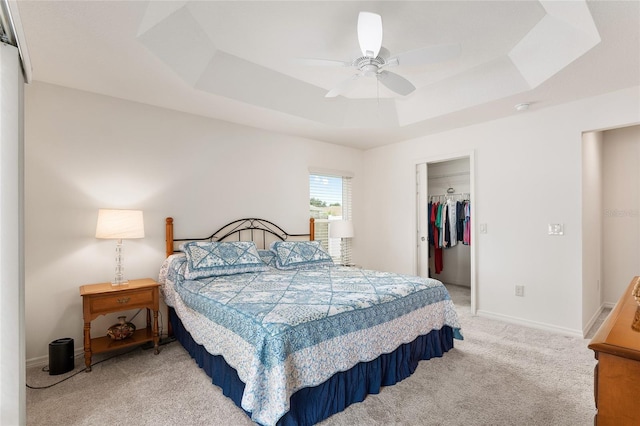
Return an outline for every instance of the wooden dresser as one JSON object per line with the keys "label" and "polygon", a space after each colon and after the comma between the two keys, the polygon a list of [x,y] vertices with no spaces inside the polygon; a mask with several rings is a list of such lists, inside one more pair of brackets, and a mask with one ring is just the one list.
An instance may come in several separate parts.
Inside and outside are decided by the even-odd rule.
{"label": "wooden dresser", "polygon": [[589,348],[593,350],[598,361],[594,371],[595,401],[597,412],[595,418],[595,424],[599,426],[616,425],[640,425],[640,411],[638,407],[640,396],[640,331],[636,331],[633,327],[640,329],[640,314],[639,307],[632,294],[632,290],[640,277],[634,277],[622,296],[606,320],[597,332],[589,344]]}

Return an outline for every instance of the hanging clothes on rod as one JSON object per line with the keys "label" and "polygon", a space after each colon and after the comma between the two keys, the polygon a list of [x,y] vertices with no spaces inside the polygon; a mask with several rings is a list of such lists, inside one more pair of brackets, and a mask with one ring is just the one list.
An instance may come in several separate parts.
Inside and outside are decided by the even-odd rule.
{"label": "hanging clothes on rod", "polygon": [[455,193],[449,192],[446,194],[429,196],[429,201],[427,207],[428,235],[429,243],[429,252],[433,249],[434,259],[434,273],[439,274],[444,270],[443,257],[443,249],[455,247],[459,243],[466,245],[471,245],[471,207],[470,194],[466,193]]}

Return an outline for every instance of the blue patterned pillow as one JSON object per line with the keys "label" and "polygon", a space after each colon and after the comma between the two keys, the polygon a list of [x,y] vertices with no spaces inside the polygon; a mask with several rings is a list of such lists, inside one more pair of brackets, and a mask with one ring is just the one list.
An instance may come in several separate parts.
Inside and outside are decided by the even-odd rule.
{"label": "blue patterned pillow", "polygon": [[268,250],[258,250],[259,255],[263,262],[269,266],[275,268],[276,266],[276,256],[272,251]]}
{"label": "blue patterned pillow", "polygon": [[259,272],[268,270],[268,268],[261,259],[258,253],[255,243],[251,242],[190,242],[183,245],[183,249],[186,255],[187,263],[185,274],[185,278],[190,279],[253,272]]}
{"label": "blue patterned pillow", "polygon": [[318,267],[330,266],[334,264],[330,256],[322,247],[318,241],[310,241],[282,242],[278,241],[271,244],[270,249],[276,256],[276,267],[283,270],[296,269],[304,269]]}

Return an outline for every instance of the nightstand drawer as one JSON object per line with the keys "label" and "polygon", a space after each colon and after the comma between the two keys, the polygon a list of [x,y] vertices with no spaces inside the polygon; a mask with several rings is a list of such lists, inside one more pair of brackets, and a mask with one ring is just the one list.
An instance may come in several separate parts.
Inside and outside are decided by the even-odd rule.
{"label": "nightstand drawer", "polygon": [[92,297],[90,301],[90,313],[97,314],[104,312],[113,312],[115,306],[123,310],[147,307],[154,303],[154,291],[151,289],[146,289],[144,290],[140,290],[120,292],[116,294]]}

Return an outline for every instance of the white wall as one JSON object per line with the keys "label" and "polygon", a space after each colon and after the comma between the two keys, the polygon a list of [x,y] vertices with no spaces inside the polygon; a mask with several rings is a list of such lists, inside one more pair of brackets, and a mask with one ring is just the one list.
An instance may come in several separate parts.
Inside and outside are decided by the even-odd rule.
{"label": "white wall", "polygon": [[[82,348],[83,321],[79,285],[109,281],[113,276],[115,242],[94,239],[98,208],[132,208],[144,210],[145,239],[124,241],[125,276],[129,278],[149,277],[156,278],[164,255],[164,218],[174,216],[176,237],[189,237],[208,234],[232,219],[250,216],[263,217],[283,226],[290,233],[308,232],[308,167],[351,171],[354,175],[354,206],[361,200],[361,151],[315,141],[269,132],[43,83],[32,83],[26,89],[26,257],[25,276],[26,298],[26,358],[32,362],[48,360],[48,343],[57,338],[72,337],[77,350]],[[94,320],[92,330],[93,335],[104,335],[107,327],[117,321],[115,314]],[[358,208],[354,207],[354,215],[358,218]]]}
{"label": "white wall", "polygon": [[[523,114],[366,151],[364,161],[366,186],[363,210],[378,213],[363,218],[365,231],[361,243],[366,250],[362,266],[406,273],[415,272],[415,164],[428,157],[475,151],[475,177],[474,224],[487,223],[488,233],[471,237],[477,243],[477,264],[478,310],[480,314],[581,335],[583,326],[582,293],[582,135],[584,131],[608,128],[640,122],[639,87],[539,110],[534,107]],[[564,223],[565,235],[561,237],[547,235],[548,223]],[[525,297],[515,297],[513,287],[518,284],[525,286]]]}
{"label": "white wall", "polygon": [[640,275],[640,126],[632,126],[603,132],[603,223],[603,297],[605,304],[611,306],[618,301],[634,276]]}
{"label": "white wall", "polygon": [[583,202],[582,225],[582,268],[583,294],[582,298],[583,320],[583,333],[587,332],[597,319],[602,307],[602,291],[603,285],[602,264],[603,246],[602,248],[603,208],[602,183],[603,175],[603,132],[587,132],[583,135],[582,166],[583,170],[582,191]]}

